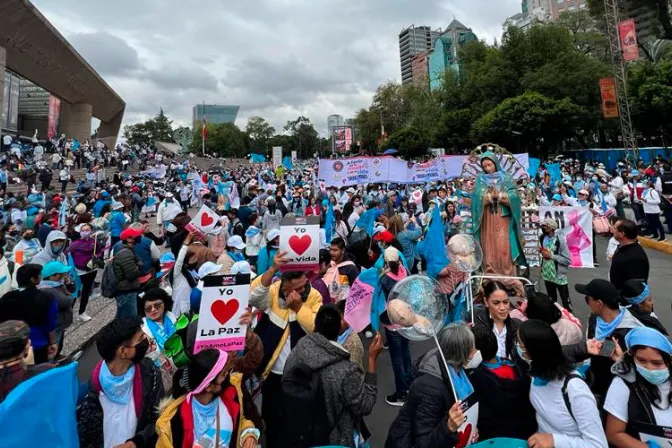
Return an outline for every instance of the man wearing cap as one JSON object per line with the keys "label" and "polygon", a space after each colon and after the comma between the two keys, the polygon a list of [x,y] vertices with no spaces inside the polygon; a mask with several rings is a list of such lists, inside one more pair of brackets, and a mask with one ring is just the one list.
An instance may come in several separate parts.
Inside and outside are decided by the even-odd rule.
{"label": "man wearing cap", "polygon": [[[634,317],[627,308],[619,306],[620,295],[617,289],[609,281],[602,279],[595,279],[587,284],[575,284],[575,290],[580,294],[585,296],[585,301],[591,311],[588,321],[586,338],[590,341],[586,348],[581,347],[579,353],[583,352],[583,356],[579,356],[577,360],[587,358],[591,343],[590,340],[594,339],[601,343],[614,338],[623,350],[627,350],[625,339],[626,334],[633,328],[640,327],[644,324]],[[604,397],[613,377],[611,370],[613,363],[612,358],[592,355],[591,360],[590,370],[594,377],[594,381],[591,389],[596,395]],[[572,357],[577,358],[577,352]]]}
{"label": "man wearing cap", "polygon": [[262,413],[266,426],[266,441],[269,448],[281,447],[281,425],[284,418],[283,414],[281,382],[286,361],[294,348],[303,337],[313,332],[315,317],[322,304],[322,298],[319,292],[312,288],[304,272],[295,271],[282,273],[279,281],[273,282],[275,275],[287,261],[286,253],[280,251],[274,258],[272,267],[253,281],[250,287],[250,305],[259,309],[262,314],[255,331],[262,341],[264,355],[259,369],[257,373],[262,380],[262,392],[264,399],[262,403]]}
{"label": "man wearing cap", "polygon": [[541,225],[542,235],[540,238],[540,253],[542,257],[541,271],[548,295],[557,304],[558,292],[564,306],[568,311],[573,312],[568,286],[568,268],[571,262],[571,255],[564,238],[558,238],[555,232],[558,227],[557,222],[552,219],[545,219]]}
{"label": "man wearing cap", "polygon": [[220,274],[229,274],[233,264],[239,261],[245,261],[244,251],[246,246],[241,237],[237,235],[234,235],[227,240],[226,247],[227,245],[226,251],[221,254],[216,263],[221,266]]}
{"label": "man wearing cap", "polygon": [[0,376],[0,403],[5,400],[8,394],[21,383],[40,373],[41,373],[53,367],[48,364],[41,364],[37,366],[30,366],[26,365],[26,361],[32,357],[32,349],[29,337],[30,331],[29,327],[25,322],[18,320],[9,320],[4,322],[0,323],[0,371],[3,373]]}
{"label": "man wearing cap", "polygon": [[115,294],[115,298],[117,306],[117,317],[137,317],[138,313],[137,304],[137,295],[140,288],[140,283],[139,279],[141,274],[140,266],[140,262],[134,251],[135,245],[141,241],[143,231],[135,228],[126,228],[121,234],[122,246],[113,258],[113,269],[118,282]]}

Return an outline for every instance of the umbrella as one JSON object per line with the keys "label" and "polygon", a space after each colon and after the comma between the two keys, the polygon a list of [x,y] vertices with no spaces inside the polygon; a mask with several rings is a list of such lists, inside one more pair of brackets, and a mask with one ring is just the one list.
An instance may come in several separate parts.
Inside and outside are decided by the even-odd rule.
{"label": "umbrella", "polygon": [[384,151],[383,155],[390,155],[397,154],[399,151],[396,149],[386,149],[388,150]]}

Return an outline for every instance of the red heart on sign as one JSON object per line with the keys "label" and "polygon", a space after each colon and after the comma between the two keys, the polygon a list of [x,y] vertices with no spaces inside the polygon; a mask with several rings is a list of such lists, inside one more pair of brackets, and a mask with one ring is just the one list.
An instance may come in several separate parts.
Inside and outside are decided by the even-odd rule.
{"label": "red heart on sign", "polygon": [[217,300],[212,303],[211,307],[211,311],[216,320],[222,325],[223,325],[227,322],[235,315],[239,308],[239,304],[238,300],[234,298],[229,300],[227,303],[222,300]]}
{"label": "red heart on sign", "polygon": [[214,219],[212,217],[205,213],[204,212],[201,216],[201,225],[202,227],[206,227],[214,223]]}
{"label": "red heart on sign", "polygon": [[312,238],[308,235],[304,235],[300,237],[295,235],[289,238],[289,245],[292,250],[298,255],[302,255],[310,246],[312,242]]}
{"label": "red heart on sign", "polygon": [[472,430],[472,424],[470,423],[465,426],[464,432],[462,431],[458,432],[458,441],[455,446],[455,448],[463,448],[467,446],[469,444],[471,436]]}

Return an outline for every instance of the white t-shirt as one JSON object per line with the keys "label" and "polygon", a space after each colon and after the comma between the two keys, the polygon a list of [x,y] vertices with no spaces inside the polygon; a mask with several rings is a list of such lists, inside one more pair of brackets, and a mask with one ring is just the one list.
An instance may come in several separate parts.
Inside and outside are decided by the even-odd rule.
{"label": "white t-shirt", "polygon": [[7,135],[6,134],[3,138],[3,144],[8,146],[11,145],[11,144],[13,140],[11,136]]}
{"label": "white t-shirt", "polygon": [[645,190],[642,194],[643,209],[645,214],[660,214],[661,211],[659,205],[662,202],[658,193],[655,189],[650,188],[650,189]]}
{"label": "white t-shirt", "polygon": [[549,433],[553,435],[555,446],[565,448],[607,448],[607,442],[600,418],[595,399],[588,386],[583,380],[576,378],[569,381],[567,391],[571,405],[572,415],[568,410],[563,397],[562,390],[564,379],[551,381],[543,386],[532,384],[530,388],[530,401],[536,412],[539,433]]}
{"label": "white t-shirt", "polygon": [[509,358],[506,350],[506,344],[507,330],[506,325],[504,325],[501,332],[498,331],[497,326],[493,323],[493,332],[497,338],[498,346],[497,355],[501,358]]}
{"label": "white t-shirt", "polygon": [[608,243],[608,244],[606,252],[607,257],[611,260],[611,259],[615,253],[616,250],[618,249],[619,243],[614,237],[611,237]]}
{"label": "white t-shirt", "polygon": [[133,395],[126,405],[117,404],[107,398],[101,390],[99,399],[103,412],[103,422],[104,448],[112,448],[125,442],[135,436],[137,424],[137,418],[135,412],[134,400]]}
{"label": "white t-shirt", "polygon": [[291,337],[289,334],[274,364],[271,369],[271,373],[282,375],[284,370],[285,364],[291,352]]}
{"label": "white t-shirt", "polygon": [[[615,377],[610,386],[605,400],[604,409],[615,417],[624,422],[628,423],[628,404],[630,391],[623,379],[619,377]],[[669,381],[658,387],[661,397],[663,398],[662,403],[658,402],[655,404],[665,409],[660,409],[655,406],[651,406],[657,425],[669,427],[672,426],[672,409],[670,409],[670,404],[667,398],[670,392],[670,384]]]}

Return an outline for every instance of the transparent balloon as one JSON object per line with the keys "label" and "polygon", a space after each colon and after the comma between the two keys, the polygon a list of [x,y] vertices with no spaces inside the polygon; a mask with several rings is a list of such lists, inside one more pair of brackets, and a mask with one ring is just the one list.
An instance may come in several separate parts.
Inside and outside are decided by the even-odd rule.
{"label": "transparent balloon", "polygon": [[481,266],[483,257],[482,249],[479,243],[473,236],[466,234],[459,234],[452,237],[448,243],[448,254],[451,264],[459,270],[463,272],[470,273],[475,271]]}
{"label": "transparent balloon", "polygon": [[409,340],[422,341],[431,338],[443,327],[447,308],[446,297],[438,291],[438,283],[429,277],[422,275],[412,275],[398,282],[392,289],[388,297],[387,310],[390,321],[398,327],[397,332]]}

